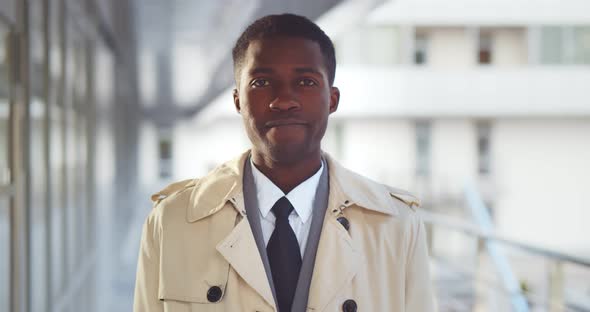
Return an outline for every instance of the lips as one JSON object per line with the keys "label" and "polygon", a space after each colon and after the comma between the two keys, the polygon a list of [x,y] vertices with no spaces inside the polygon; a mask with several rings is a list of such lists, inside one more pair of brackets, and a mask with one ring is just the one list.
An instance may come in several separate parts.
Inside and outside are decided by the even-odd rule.
{"label": "lips", "polygon": [[308,124],[304,121],[297,119],[280,119],[278,120],[274,120],[270,121],[265,124],[265,127],[269,128],[285,126],[300,125],[304,126]]}

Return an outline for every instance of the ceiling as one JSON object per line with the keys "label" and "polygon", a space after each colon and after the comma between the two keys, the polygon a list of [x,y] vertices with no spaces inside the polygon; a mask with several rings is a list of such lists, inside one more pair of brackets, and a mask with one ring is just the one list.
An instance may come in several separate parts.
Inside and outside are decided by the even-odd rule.
{"label": "ceiling", "polygon": [[[233,83],[233,75],[231,57],[231,48],[242,30],[255,19],[268,14],[288,12],[303,15],[314,20],[343,0],[198,0],[197,0],[135,0],[139,59],[149,54],[148,62],[153,62],[151,68],[157,71],[150,76],[155,80],[151,84],[154,88],[152,101],[145,104],[145,115],[161,126],[169,126],[179,119],[191,118]],[[190,101],[178,101],[176,95],[179,83],[191,89],[191,84],[195,85]],[[140,76],[146,74],[141,71],[140,64]]]}

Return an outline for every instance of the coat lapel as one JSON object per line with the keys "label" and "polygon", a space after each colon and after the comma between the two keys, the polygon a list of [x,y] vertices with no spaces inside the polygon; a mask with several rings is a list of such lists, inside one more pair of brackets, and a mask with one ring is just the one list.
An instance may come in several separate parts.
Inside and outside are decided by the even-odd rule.
{"label": "coat lapel", "polygon": [[[329,194],[328,205],[318,247],[309,293],[308,308],[317,311],[323,311],[331,301],[351,283],[362,262],[362,255],[358,243],[336,219],[344,214],[347,207],[354,206],[393,216],[398,216],[398,208],[391,197],[398,198],[397,193],[378,183],[369,180],[342,167],[328,155],[324,153],[329,168]],[[239,275],[272,307],[276,308],[271,289],[260,254],[245,210],[242,180],[244,163],[249,153],[248,151],[239,157],[221,166],[208,176],[198,181],[191,195],[191,203],[188,208],[187,219],[191,223],[207,217],[221,210],[230,201],[242,218],[234,228],[215,248],[230,264]]]}
{"label": "coat lapel", "polygon": [[259,253],[251,227],[246,216],[242,180],[244,163],[250,153],[247,151],[238,157],[218,167],[207,176],[199,180],[191,195],[190,203],[187,209],[187,222],[195,222],[218,212],[229,203],[241,215],[241,219],[227,236],[216,245],[216,249],[229,263],[232,268],[271,306],[276,307],[261,257]]}
{"label": "coat lapel", "polygon": [[363,260],[359,244],[337,220],[338,217],[346,216],[346,209],[353,206],[392,216],[398,215],[398,209],[393,203],[387,188],[379,183],[373,182],[346,169],[333,160],[328,154],[323,153],[328,163],[330,183],[328,205],[318,247],[314,270],[311,283],[308,304],[308,308],[314,311],[324,311],[330,302],[351,283]]}
{"label": "coat lapel", "polygon": [[269,284],[267,278],[263,263],[260,255],[257,251],[258,249],[249,223],[247,218],[243,218],[228,236],[217,245],[217,249],[221,254],[241,277],[271,306],[275,308],[275,305],[271,289]]}
{"label": "coat lapel", "polygon": [[347,232],[339,222],[333,217],[327,215],[324,224],[317,253],[313,277],[311,283],[308,302],[308,307],[314,311],[323,311],[328,304],[339,292],[351,282],[357,271],[360,260],[360,255],[351,238]]}

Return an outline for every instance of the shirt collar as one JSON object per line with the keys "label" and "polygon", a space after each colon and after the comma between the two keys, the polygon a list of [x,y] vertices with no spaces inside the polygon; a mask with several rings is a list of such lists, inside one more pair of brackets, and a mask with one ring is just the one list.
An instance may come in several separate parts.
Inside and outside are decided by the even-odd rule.
{"label": "shirt collar", "polygon": [[266,218],[272,207],[281,197],[286,196],[293,206],[295,211],[303,223],[306,223],[311,215],[313,208],[313,202],[315,195],[324,166],[322,160],[321,166],[316,173],[298,185],[287,194],[286,194],[258,169],[250,159],[254,182],[256,185],[258,205],[263,218]]}
{"label": "shirt collar", "polygon": [[[416,197],[409,193],[394,189],[366,178],[343,167],[327,153],[322,152],[324,170],[328,170],[329,182],[329,192],[328,207],[337,212],[339,207],[344,208],[355,205],[361,208],[394,216],[399,216],[399,211],[410,207],[419,206],[419,201]],[[186,217],[188,222],[195,222],[219,212],[229,203],[240,215],[245,216],[242,179],[244,168],[248,163],[250,155],[250,149],[233,159],[217,167],[204,177],[194,180],[180,190],[176,194],[188,193],[188,199]],[[171,194],[159,193],[152,195],[162,202],[162,197],[175,197]]]}

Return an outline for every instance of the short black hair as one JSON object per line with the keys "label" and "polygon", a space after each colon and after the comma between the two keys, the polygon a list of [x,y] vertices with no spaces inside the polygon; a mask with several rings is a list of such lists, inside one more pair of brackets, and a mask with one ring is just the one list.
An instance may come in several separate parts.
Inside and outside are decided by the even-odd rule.
{"label": "short black hair", "polygon": [[267,38],[278,37],[291,37],[307,39],[315,42],[319,44],[320,48],[328,74],[329,85],[333,85],[335,77],[336,63],[334,46],[331,40],[320,27],[306,17],[293,14],[286,13],[278,15],[267,15],[255,21],[245,29],[236,42],[233,48],[232,52],[234,73],[237,81],[237,77],[242,67],[246,51],[251,41]]}

